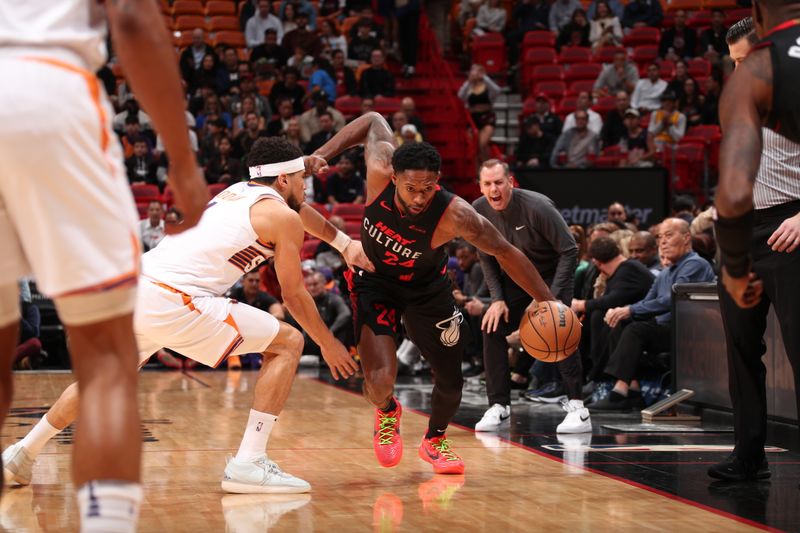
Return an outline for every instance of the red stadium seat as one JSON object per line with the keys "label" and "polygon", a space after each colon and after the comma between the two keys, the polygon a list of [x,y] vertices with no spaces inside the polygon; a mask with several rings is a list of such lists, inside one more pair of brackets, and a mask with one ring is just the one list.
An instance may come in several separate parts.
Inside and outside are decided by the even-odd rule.
{"label": "red stadium seat", "polygon": [[625,158],[624,156],[619,154],[609,155],[605,155],[598,156],[594,158],[593,165],[594,167],[603,168],[608,168],[619,167],[621,163]]}
{"label": "red stadium seat", "polygon": [[566,71],[564,77],[565,81],[589,80],[594,81],[598,78],[602,69],[602,65],[595,63],[576,63],[571,65]]}
{"label": "red stadium seat", "polygon": [[695,29],[703,27],[710,26],[711,22],[711,11],[695,11],[688,17],[687,22],[687,26],[691,28]]}
{"label": "red stadium seat", "polygon": [[595,80],[579,80],[570,83],[568,87],[568,95],[576,95],[582,92],[588,92],[591,94],[594,89]]}
{"label": "red stadium seat", "polygon": [[616,96],[605,96],[597,99],[597,100],[591,108],[602,116],[604,116],[616,107]]}
{"label": "red stadium seat", "polygon": [[662,163],[666,169],[674,169],[672,181],[675,189],[681,191],[699,191],[702,182],[704,162],[706,155],[706,148],[704,144],[698,143],[686,143],[673,147],[668,145],[664,145],[662,155]]}
{"label": "red stadium seat", "polygon": [[506,69],[506,56],[505,41],[502,35],[498,33],[488,33],[474,39],[472,47],[472,61],[485,67],[487,74],[493,75],[503,73]]}
{"label": "red stadium seat", "polygon": [[362,204],[356,204],[344,203],[334,205],[331,216],[340,216],[346,221],[360,221],[363,219],[365,206]]}
{"label": "red stadium seat", "polygon": [[374,100],[374,110],[379,113],[385,115],[393,114],[401,109],[401,98],[378,96]]}
{"label": "red stadium seat", "polygon": [[325,205],[320,203],[312,202],[312,203],[308,204],[327,219],[332,215]]}
{"label": "red stadium seat", "polygon": [[573,96],[568,96],[561,99],[556,108],[555,112],[562,120],[569,114],[575,111],[576,109],[577,98]]}
{"label": "red stadium seat", "polygon": [[168,185],[164,190],[162,197],[162,201],[169,209],[174,203],[174,195],[172,189]]}
{"label": "red stadium seat", "polygon": [[197,28],[206,29],[205,17],[197,15],[181,15],[176,18],[174,26],[176,30],[183,31],[190,31]]}
{"label": "red stadium seat", "polygon": [[615,54],[619,52],[623,52],[627,54],[627,50],[622,47],[603,47],[596,51],[592,59],[592,62],[599,63],[608,63],[612,62]]}
{"label": "red stadium seat", "polygon": [[208,23],[208,28],[210,32],[229,31],[240,31],[239,22],[238,18],[231,16],[213,16]]}
{"label": "red stadium seat", "polygon": [[236,16],[236,4],[232,1],[209,0],[206,4],[205,11],[206,16],[212,17],[217,16]]}
{"label": "red stadium seat", "polygon": [[345,232],[349,235],[356,234],[360,234],[361,221],[355,220],[345,220]]}
{"label": "red stadium seat", "polygon": [[675,71],[675,65],[673,61],[669,60],[663,60],[659,62],[660,70],[660,77],[666,80],[670,80],[674,77]]}
{"label": "red stadium seat", "polygon": [[532,48],[525,52],[523,59],[523,64],[527,67],[542,64],[550,64],[555,63],[556,58],[556,54],[554,50],[550,48]]}
{"label": "red stadium seat", "polygon": [[665,6],[665,10],[669,12],[675,12],[681,10],[690,11],[694,11],[698,10],[702,8],[702,0],[673,0]]}
{"label": "red stadium seat", "polygon": [[539,82],[534,85],[533,93],[537,95],[541,93],[545,94],[549,98],[556,100],[558,100],[562,98],[566,92],[566,84],[561,81],[546,81],[544,82]]}
{"label": "red stadium seat", "polygon": [[148,215],[149,203],[141,203],[137,202],[136,205],[140,221],[148,217]]}
{"label": "red stadium seat", "polygon": [[658,46],[652,45],[642,45],[633,47],[632,60],[638,64],[644,64],[652,62],[658,57]]}
{"label": "red stadium seat", "polygon": [[711,65],[709,61],[705,59],[701,58],[692,58],[687,61],[689,75],[693,77],[705,77],[710,75],[711,71]]}
{"label": "red stadium seat", "polygon": [[218,31],[214,39],[214,44],[217,45],[221,44],[231,46],[235,48],[241,48],[246,47],[246,41],[243,33],[236,31]]}
{"label": "red stadium seat", "polygon": [[530,31],[525,33],[522,45],[523,51],[533,48],[539,47],[554,48],[556,39],[554,33],[548,30],[543,30],[541,31]]}
{"label": "red stadium seat", "polygon": [[708,10],[719,9],[727,10],[730,9],[734,9],[738,7],[736,0],[703,0],[703,8]]}
{"label": "red stadium seat", "polygon": [[334,108],[341,112],[346,118],[351,118],[361,114],[361,98],[357,96],[342,96],[335,99]]}
{"label": "red stadium seat", "polygon": [[587,47],[563,47],[556,61],[560,64],[586,63],[591,61],[591,49]]}
{"label": "red stadium seat", "polygon": [[217,183],[213,184],[210,184],[207,186],[210,198],[212,198],[227,188],[227,185],[222,183]]}
{"label": "red stadium seat", "polygon": [[561,65],[551,64],[546,65],[538,65],[534,67],[532,74],[532,79],[536,81],[560,81],[564,79],[564,70]]}
{"label": "red stadium seat", "polygon": [[161,200],[161,195],[157,186],[149,184],[131,184],[131,190],[134,198],[137,203],[146,203],[155,200]]}
{"label": "red stadium seat", "polygon": [[523,103],[523,107],[520,116],[520,120],[531,114],[535,113],[535,105],[536,101],[534,97],[530,97],[525,99]]}
{"label": "red stadium seat", "polygon": [[301,260],[313,259],[315,257],[316,251],[319,246],[321,242],[319,239],[312,238],[305,241],[302,246],[301,251]]}
{"label": "red stadium seat", "polygon": [[173,35],[173,43],[177,48],[182,49],[186,48],[192,44],[192,31],[183,31],[177,35]]}
{"label": "red stadium seat", "polygon": [[725,26],[729,27],[739,21],[751,15],[751,9],[745,8],[743,9],[735,9],[727,10],[725,22]]}
{"label": "red stadium seat", "polygon": [[640,45],[659,45],[661,34],[658,28],[652,27],[640,27],[631,29],[629,33],[623,38],[623,45],[627,47],[632,47]]}
{"label": "red stadium seat", "polygon": [[180,15],[204,15],[202,4],[199,0],[176,0],[172,6],[172,14],[176,17]]}

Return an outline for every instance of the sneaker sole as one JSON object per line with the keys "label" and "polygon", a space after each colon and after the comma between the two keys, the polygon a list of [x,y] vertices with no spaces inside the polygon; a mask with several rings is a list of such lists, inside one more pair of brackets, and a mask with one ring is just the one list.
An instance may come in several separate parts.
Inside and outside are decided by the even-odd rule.
{"label": "sneaker sole", "polygon": [[557,427],[557,434],[575,434],[590,433],[592,432],[592,428],[591,424],[584,424],[579,427],[573,428],[563,428]]}
{"label": "sneaker sole", "polygon": [[559,403],[563,400],[566,400],[568,396],[564,395],[560,395],[562,396],[552,397],[537,397],[537,400],[532,401],[536,401],[549,404],[557,403]]}
{"label": "sneaker sole", "polygon": [[263,486],[237,482],[230,480],[223,480],[221,483],[222,490],[229,493],[238,494],[296,494],[307,493],[311,491],[311,486],[303,487],[283,486],[279,485]]}
{"label": "sneaker sole", "polygon": [[733,482],[738,482],[756,480],[763,480],[771,478],[771,471],[761,472],[756,473],[754,476],[729,476],[725,475],[713,470],[709,469],[707,473],[708,473],[709,477],[719,480]]}
{"label": "sneaker sole", "polygon": [[476,432],[493,432],[499,430],[501,427],[510,423],[510,417],[502,420],[497,424],[489,428],[485,427],[479,428],[477,424],[474,428]]}
{"label": "sneaker sole", "polygon": [[464,474],[465,468],[463,464],[452,467],[440,467],[435,464],[427,455],[421,448],[418,452],[419,457],[424,461],[432,465],[435,474],[454,475]]}

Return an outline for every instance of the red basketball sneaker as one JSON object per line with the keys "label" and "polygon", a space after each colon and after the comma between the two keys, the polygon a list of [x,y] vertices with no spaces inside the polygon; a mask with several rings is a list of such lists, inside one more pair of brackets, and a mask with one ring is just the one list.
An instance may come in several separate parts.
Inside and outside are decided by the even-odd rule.
{"label": "red basketball sneaker", "polygon": [[386,413],[376,408],[374,427],[373,445],[376,457],[381,466],[386,467],[392,467],[397,465],[401,461],[403,450],[403,442],[400,433],[400,420],[402,412],[402,408],[399,402],[395,398],[396,410]]}
{"label": "red basketball sneaker", "polygon": [[463,474],[465,469],[463,461],[450,447],[451,443],[444,435],[430,439],[424,438],[423,439],[419,449],[419,456],[424,460],[432,464],[435,473],[440,474]]}

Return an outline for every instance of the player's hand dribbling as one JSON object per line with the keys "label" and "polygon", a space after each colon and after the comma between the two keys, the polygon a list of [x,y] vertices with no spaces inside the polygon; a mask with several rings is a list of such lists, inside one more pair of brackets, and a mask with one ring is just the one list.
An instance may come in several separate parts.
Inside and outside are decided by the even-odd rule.
{"label": "player's hand dribbling", "polygon": [[492,333],[496,331],[502,318],[503,321],[508,322],[509,309],[504,301],[500,300],[492,303],[482,318],[481,327],[482,330],[488,333]]}
{"label": "player's hand dribbling", "polygon": [[800,244],[800,212],[798,214],[783,221],[779,227],[770,237],[766,243],[771,246],[773,251],[790,253],[796,250]]}
{"label": "player's hand dribbling", "polygon": [[343,251],[342,255],[346,262],[348,267],[354,271],[356,267],[371,272],[375,271],[374,265],[365,254],[361,241],[356,240],[352,240]]}
{"label": "player's hand dribbling", "polygon": [[754,307],[760,302],[763,289],[763,283],[752,271],[747,274],[749,275],[738,278],[731,277],[728,273],[727,269],[724,265],[722,268],[722,283],[730,296],[739,307],[744,309]]}
{"label": "player's hand dribbling", "polygon": [[166,224],[166,233],[171,234],[180,233],[196,225],[199,221],[208,203],[208,192],[207,185],[195,161],[191,160],[183,164],[173,163],[170,170],[171,174],[171,187],[173,191],[175,206],[180,215],[179,222]]}
{"label": "player's hand dribbling", "polygon": [[328,365],[334,379],[338,380],[341,377],[346,378],[351,376],[358,370],[358,366],[356,362],[342,343],[335,339],[331,346],[321,347],[322,356]]}

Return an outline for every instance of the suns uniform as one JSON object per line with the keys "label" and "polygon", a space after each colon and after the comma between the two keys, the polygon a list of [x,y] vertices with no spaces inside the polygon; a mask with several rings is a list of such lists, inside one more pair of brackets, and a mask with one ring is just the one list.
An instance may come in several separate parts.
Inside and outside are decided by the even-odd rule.
{"label": "suns uniform", "polygon": [[259,201],[264,200],[285,204],[283,198],[271,187],[250,183],[237,183],[218,194],[210,203],[198,225],[180,234],[165,237],[157,246],[142,257],[142,273],[134,318],[134,326],[142,362],[160,348],[169,348],[209,366],[216,366],[229,355],[264,352],[278,332],[279,322],[272,315],[250,306],[221,296],[243,275],[273,256],[274,244],[260,240],[250,221],[250,207]]}
{"label": "suns uniform", "polygon": [[0,287],[10,284],[32,271],[41,291],[55,298],[135,284],[141,250],[136,227],[138,218],[126,176],[121,148],[111,127],[112,108],[94,73],[106,60],[106,30],[104,9],[98,2],[87,0],[27,0],[0,3],[0,72],[4,73],[0,89],[0,132]]}

